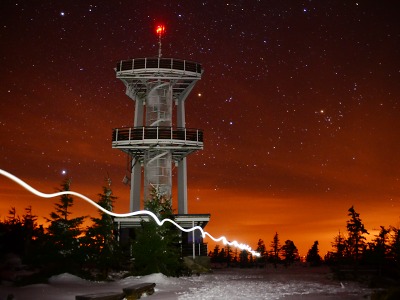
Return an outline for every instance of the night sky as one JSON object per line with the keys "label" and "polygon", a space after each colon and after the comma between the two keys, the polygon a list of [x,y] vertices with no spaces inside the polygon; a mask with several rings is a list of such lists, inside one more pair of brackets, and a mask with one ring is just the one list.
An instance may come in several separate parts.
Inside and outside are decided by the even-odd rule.
{"label": "night sky", "polygon": [[[163,22],[167,31],[163,41],[163,57],[191,60],[202,64],[205,72],[186,101],[187,127],[204,129],[204,150],[188,157],[188,183],[189,213],[211,213],[211,221],[205,229],[215,236],[223,235],[255,247],[260,237],[268,246],[277,231],[282,244],[288,239],[293,240],[303,256],[317,239],[321,256],[330,249],[334,236],[345,231],[348,210],[353,204],[373,239],[380,225],[400,226],[400,9],[397,1],[172,1],[19,1],[1,0],[0,8],[0,168],[12,173],[44,192],[54,192],[66,176],[72,179],[72,189],[96,200],[106,177],[111,176],[113,190],[118,199],[115,205],[115,212],[127,212],[129,208],[129,187],[121,183],[127,169],[127,156],[111,146],[112,128],[133,126],[134,102],[126,96],[124,84],[116,79],[114,69],[119,60],[157,56],[158,50],[155,26]],[[21,216],[30,204],[40,221],[49,216],[57,199],[43,199],[32,195],[3,176],[0,180],[0,218],[4,219],[13,205]],[[97,210],[76,198],[73,210],[79,215],[97,216]]]}

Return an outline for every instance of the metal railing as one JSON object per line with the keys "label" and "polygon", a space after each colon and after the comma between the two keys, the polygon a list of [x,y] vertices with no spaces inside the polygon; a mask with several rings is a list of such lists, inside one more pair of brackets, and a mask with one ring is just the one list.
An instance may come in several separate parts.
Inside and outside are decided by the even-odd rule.
{"label": "metal railing", "polygon": [[150,126],[145,127],[119,128],[113,129],[112,142],[131,141],[156,140],[172,141],[175,140],[190,142],[203,143],[203,131],[199,129],[193,129],[187,128],[156,126],[158,127]]}
{"label": "metal railing", "polygon": [[138,69],[162,69],[177,70],[191,72],[201,74],[202,72],[202,68],[200,64],[193,62],[189,61],[170,58],[139,58],[137,59],[124,60],[119,62],[118,61],[116,70],[117,72],[133,70]]}

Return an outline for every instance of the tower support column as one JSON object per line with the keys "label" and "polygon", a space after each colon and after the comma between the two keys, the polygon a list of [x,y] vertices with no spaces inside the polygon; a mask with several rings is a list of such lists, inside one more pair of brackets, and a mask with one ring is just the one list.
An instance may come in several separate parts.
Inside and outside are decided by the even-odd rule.
{"label": "tower support column", "polygon": [[[187,162],[185,156],[178,164],[178,182],[177,187],[178,185],[178,214],[188,214],[187,195]],[[185,121],[185,113],[184,100],[179,100],[177,106],[177,126],[183,128],[186,126]]]}
{"label": "tower support column", "polygon": [[187,197],[187,164],[186,157],[179,162],[178,167],[178,214],[187,214],[188,212]]}
{"label": "tower support column", "polygon": [[132,163],[131,183],[130,196],[130,210],[131,212],[140,210],[140,202],[141,180],[141,163],[133,158]]}
{"label": "tower support column", "polygon": [[[130,200],[130,210],[131,212],[140,210],[140,202],[142,178],[141,173],[142,168],[140,162],[137,158],[133,158],[131,168],[131,177]],[[143,102],[138,99],[135,102],[135,112],[134,127],[143,126]]]}

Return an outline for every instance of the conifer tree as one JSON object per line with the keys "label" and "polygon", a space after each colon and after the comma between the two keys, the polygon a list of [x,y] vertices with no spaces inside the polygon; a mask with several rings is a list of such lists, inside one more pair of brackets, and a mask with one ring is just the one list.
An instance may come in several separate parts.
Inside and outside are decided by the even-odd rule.
{"label": "conifer tree", "polygon": [[33,239],[38,237],[37,228],[37,216],[32,214],[32,207],[28,206],[25,210],[26,213],[23,215],[22,220],[23,227],[24,231],[24,256],[27,256],[34,252],[32,248],[32,243]]}
{"label": "conifer tree", "polygon": [[[73,203],[73,199],[70,194],[60,195],[60,202],[55,204],[55,212],[50,212],[50,219],[46,220],[51,223],[47,229],[49,239],[48,242],[47,249],[52,252],[53,259],[68,269],[75,263],[79,264],[77,255],[79,254],[80,241],[79,238],[82,232],[80,228],[85,218],[84,216],[74,218],[70,218],[71,210]],[[66,179],[62,182],[60,191],[70,191],[70,187],[71,183],[70,179]]]}
{"label": "conifer tree", "polygon": [[346,240],[343,234],[339,231],[338,235],[334,237],[334,242],[332,242],[332,247],[335,249],[333,255],[333,261],[337,262],[341,262],[345,257],[346,251],[345,253],[346,247]]}
{"label": "conifer tree", "polygon": [[32,214],[32,208],[31,206],[27,206],[29,207],[25,208],[25,214],[23,215],[22,220],[23,225],[33,231],[37,226],[37,216]]}
{"label": "conifer tree", "polygon": [[225,248],[222,248],[218,255],[218,262],[222,263],[226,262],[226,255]]}
{"label": "conifer tree", "polygon": [[233,258],[232,253],[232,249],[230,245],[228,243],[225,248],[226,258],[225,258],[227,263],[227,267],[230,267],[230,265],[232,261]]}
{"label": "conifer tree", "polygon": [[[180,234],[175,226],[167,222],[163,226],[159,226],[151,217],[148,221],[142,220],[141,227],[137,232],[136,238],[133,244],[134,274],[143,275],[154,273],[162,273],[167,276],[180,276],[184,270],[184,266],[178,246],[179,242]],[[174,218],[171,199],[159,193],[158,189],[153,189],[150,198],[145,203],[145,209],[151,211],[156,214],[159,219]]]}
{"label": "conifer tree", "polygon": [[2,246],[0,243],[0,250],[5,253],[10,252],[20,255],[22,255],[24,251],[24,234],[23,225],[20,218],[17,214],[15,207],[11,207],[9,211],[9,215],[3,225],[3,230],[0,242],[2,242]]}
{"label": "conifer tree", "polygon": [[26,213],[22,217],[25,234],[25,262],[35,266],[39,266],[47,260],[48,238],[42,225],[37,225],[37,216],[32,213],[32,208],[33,207],[29,206],[25,209]]}
{"label": "conifer tree", "polygon": [[261,265],[265,267],[265,265],[267,261],[268,256],[265,244],[263,240],[261,239],[258,240],[256,251],[261,255],[258,257],[257,258],[257,262]]}
{"label": "conifer tree", "polygon": [[266,252],[266,247],[264,241],[261,239],[259,239],[257,245],[256,251],[260,254],[260,258],[261,257],[265,256]]}
{"label": "conifer tree", "polygon": [[16,208],[15,207],[11,207],[10,211],[9,209],[9,214],[7,223],[10,225],[13,225],[21,223],[20,217],[18,216],[16,212]]}
{"label": "conifer tree", "polygon": [[310,263],[312,267],[313,266],[317,266],[321,264],[322,260],[321,256],[319,254],[318,243],[319,245],[318,241],[315,241],[313,245],[309,250],[306,257],[306,261]]}
{"label": "conifer tree", "polygon": [[[100,218],[91,218],[93,225],[88,228],[86,235],[87,251],[90,253],[91,259],[96,266],[102,273],[103,279],[107,277],[110,268],[117,266],[119,257],[119,248],[118,243],[115,237],[114,228],[114,222],[112,216],[100,210],[99,209]],[[105,209],[112,212],[114,207],[114,203],[117,198],[113,194],[111,187],[111,180],[107,177],[106,183],[103,187],[103,192],[97,195],[99,196],[98,204]]]}
{"label": "conifer tree", "polygon": [[355,210],[353,206],[348,210],[350,218],[347,222],[347,228],[348,234],[347,245],[348,245],[351,257],[355,263],[356,267],[357,267],[360,257],[365,245],[365,238],[364,234],[369,234],[361,220],[359,214]]}
{"label": "conifer tree", "polygon": [[379,258],[379,260],[383,261],[386,258],[389,251],[389,239],[390,229],[385,228],[384,226],[380,226],[381,229],[379,233],[375,238],[373,242],[374,242],[374,246],[376,254]]}
{"label": "conifer tree", "polygon": [[393,261],[395,261],[396,265],[399,270],[399,274],[400,272],[400,228],[392,227],[390,228],[393,233],[392,237],[391,235],[390,248],[390,255]]}
{"label": "conifer tree", "polygon": [[240,253],[240,258],[239,256],[240,261],[238,262],[240,262],[240,266],[241,268],[245,268],[249,266],[249,252],[246,250],[242,250]]}
{"label": "conifer tree", "polygon": [[382,270],[386,260],[390,252],[389,235],[391,230],[384,227],[385,226],[380,226],[381,229],[378,235],[376,235],[372,243],[368,243],[368,247],[365,251],[364,257],[367,263],[374,265],[378,268],[378,276],[382,276]]}
{"label": "conifer tree", "polygon": [[293,264],[294,262],[299,260],[299,257],[298,250],[293,241],[289,240],[286,240],[284,245],[282,247],[282,254],[284,258],[285,267],[286,266]]}
{"label": "conifer tree", "polygon": [[273,240],[270,246],[271,246],[270,255],[269,257],[272,262],[273,263],[275,268],[277,268],[277,264],[280,260],[280,256],[281,248],[279,237],[277,232],[276,232],[273,238]]}
{"label": "conifer tree", "polygon": [[220,248],[218,244],[217,243],[214,247],[213,251],[211,252],[210,250],[210,258],[211,262],[216,263],[220,262],[219,261],[219,256],[220,258],[219,252],[220,254]]}
{"label": "conifer tree", "polygon": [[34,243],[38,237],[37,222],[36,224],[37,216],[33,215],[31,206],[25,208],[26,213],[21,218],[18,214],[14,206],[9,211],[9,215],[4,223],[1,224],[0,235],[0,253],[7,253],[11,252],[20,256],[24,263],[30,263],[38,249],[36,249]]}
{"label": "conifer tree", "polygon": [[239,260],[239,253],[238,248],[235,248],[233,254],[232,261],[236,266]]}

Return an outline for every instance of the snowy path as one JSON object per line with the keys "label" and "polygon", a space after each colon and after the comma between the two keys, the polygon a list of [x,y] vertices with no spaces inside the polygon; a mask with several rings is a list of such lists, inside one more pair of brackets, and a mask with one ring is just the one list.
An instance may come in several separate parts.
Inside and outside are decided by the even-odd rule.
{"label": "snowy path", "polygon": [[151,300],[166,299],[177,299],[181,300],[194,299],[273,299],[313,299],[347,299],[351,300],[366,299],[365,295],[369,295],[371,291],[355,283],[349,282],[342,283],[328,279],[327,269],[323,268],[312,269],[300,267],[293,267],[288,269],[281,268],[277,270],[271,269],[264,270],[248,269],[227,269],[217,270],[213,273],[199,276],[176,278],[170,278],[157,274],[141,277],[131,277],[115,282],[90,282],[68,274],[63,274],[53,277],[48,284],[39,284],[22,287],[0,286],[0,300],[6,299],[7,295],[14,294],[16,300],[36,299],[45,300],[75,300],[75,295],[111,291],[121,291],[123,287],[142,282],[156,282],[155,294],[142,298]]}
{"label": "snowy path", "polygon": [[[178,299],[266,299],[367,299],[363,296],[368,295],[372,292],[354,283],[344,283],[342,287],[340,282],[327,279],[325,272],[318,273],[313,273],[304,269],[290,270],[280,269],[276,270],[221,270],[209,275],[206,279],[198,278],[199,284],[190,287],[188,291],[181,293]],[[192,278],[194,283],[197,278]]]}

